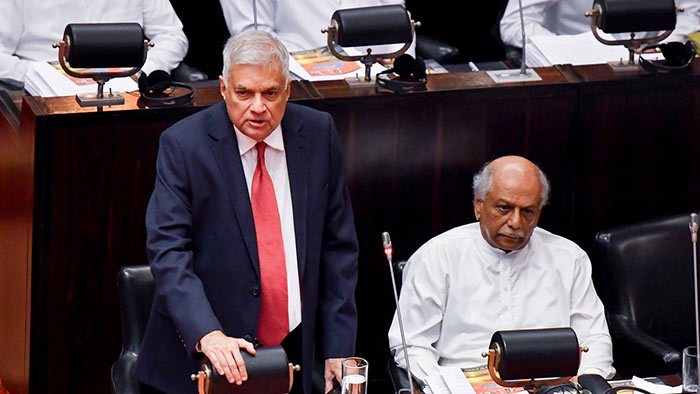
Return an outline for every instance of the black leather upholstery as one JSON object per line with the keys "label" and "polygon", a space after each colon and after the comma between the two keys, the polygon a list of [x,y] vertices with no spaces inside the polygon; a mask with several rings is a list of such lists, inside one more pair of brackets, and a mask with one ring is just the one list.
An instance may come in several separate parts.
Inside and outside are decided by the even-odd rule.
{"label": "black leather upholstery", "polygon": [[122,350],[119,357],[112,366],[111,371],[112,386],[115,394],[140,394],[139,382],[131,375],[140,349],[141,342],[148,321],[155,290],[155,283],[149,266],[143,265],[141,266],[126,266],[121,268],[118,274],[117,285],[119,295],[122,332]]}
{"label": "black leather upholstery", "polygon": [[441,64],[451,64],[459,62],[460,52],[458,48],[424,35],[416,33],[416,56],[425,59],[433,59]]}
{"label": "black leather upholstery", "polygon": [[[393,355],[390,355],[387,365],[387,371],[395,393],[399,393],[400,390],[410,391],[410,386],[407,372],[395,363]],[[400,291],[402,284],[403,271],[407,262],[402,260],[393,262],[394,279],[395,279],[398,291]],[[415,390],[418,390],[421,386],[414,378],[413,385]]]}
{"label": "black leather upholstery", "polygon": [[[619,342],[631,348],[624,353],[637,352],[651,359],[654,370],[644,371],[626,371],[640,375],[660,375],[679,372],[682,348],[694,344],[694,294],[692,248],[688,223],[690,214],[682,214],[599,232],[596,237],[597,264],[605,274],[601,276],[602,287],[597,288],[605,305],[611,334],[615,341],[615,349]],[[637,359],[631,362],[634,368],[640,368],[644,363]],[[621,371],[616,358],[616,367]]]}

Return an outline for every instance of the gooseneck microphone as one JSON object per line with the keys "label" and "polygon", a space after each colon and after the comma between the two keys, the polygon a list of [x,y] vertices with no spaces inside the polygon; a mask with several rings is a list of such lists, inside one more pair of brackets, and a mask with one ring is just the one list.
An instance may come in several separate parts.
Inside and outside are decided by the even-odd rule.
{"label": "gooseneck microphone", "polygon": [[255,30],[258,30],[257,13],[256,0],[252,0],[253,9],[254,27]]}
{"label": "gooseneck microphone", "polygon": [[522,0],[518,0],[519,4],[519,14],[521,25],[522,50],[521,63],[521,69],[520,73],[523,75],[527,75],[526,68],[526,40],[524,20],[522,2]]}
{"label": "gooseneck microphone", "polygon": [[389,265],[393,289],[397,310],[397,314],[402,342],[408,377],[409,381],[410,393],[414,394],[413,379],[410,367],[409,358],[402,319],[399,302],[398,293],[392,261],[393,250],[389,232],[382,232],[382,242],[385,254]]}
{"label": "gooseneck microphone", "polygon": [[[698,223],[698,215],[695,213],[691,213],[690,216],[689,227],[691,234],[691,241],[693,245],[693,257],[694,279],[695,310],[696,338],[696,352],[700,352],[700,321],[698,307],[698,278],[697,255],[697,236],[699,224]],[[698,376],[700,376],[700,364],[698,364]]]}

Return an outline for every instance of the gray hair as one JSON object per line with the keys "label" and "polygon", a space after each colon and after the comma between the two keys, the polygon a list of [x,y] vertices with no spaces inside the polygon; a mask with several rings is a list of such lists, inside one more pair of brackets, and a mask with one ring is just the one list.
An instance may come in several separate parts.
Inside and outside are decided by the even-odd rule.
{"label": "gray hair", "polygon": [[[472,184],[474,197],[483,201],[492,188],[495,172],[490,165],[491,161],[484,164],[478,172],[474,175]],[[541,184],[540,208],[544,207],[548,202],[550,191],[550,187],[549,180],[541,169],[535,165],[536,171]]]}
{"label": "gray hair", "polygon": [[249,30],[237,34],[229,38],[224,47],[223,54],[223,69],[222,73],[225,84],[228,83],[231,68],[236,65],[244,64],[255,65],[262,65],[267,66],[273,69],[279,66],[286,80],[289,80],[289,53],[284,45],[278,38],[267,32],[259,30]]}

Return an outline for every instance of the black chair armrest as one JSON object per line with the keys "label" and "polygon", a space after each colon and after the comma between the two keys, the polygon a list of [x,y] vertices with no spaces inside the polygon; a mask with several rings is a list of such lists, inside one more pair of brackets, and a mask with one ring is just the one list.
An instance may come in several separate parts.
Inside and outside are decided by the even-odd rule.
{"label": "black chair armrest", "polygon": [[677,350],[669,345],[657,339],[652,337],[644,332],[627,317],[617,314],[611,314],[609,317],[610,324],[613,332],[621,338],[650,352],[661,359],[665,365],[675,365],[681,363],[681,353]]}
{"label": "black chair armrest", "polygon": [[[394,388],[394,392],[398,394],[400,390],[406,390],[407,393],[410,389],[410,386],[408,378],[408,374],[405,370],[401,368],[394,362],[393,357],[390,357],[387,364],[387,372]],[[413,377],[413,387],[416,392],[422,392],[421,387],[423,386]]]}
{"label": "black chair armrest", "polygon": [[455,47],[426,36],[420,34],[416,34],[416,56],[426,59],[433,59],[442,64],[452,64],[459,61],[459,57],[460,53],[458,48]]}
{"label": "black chair armrest", "polygon": [[171,76],[173,81],[186,83],[200,81],[209,79],[207,75],[203,72],[184,63],[179,63],[181,64],[171,72]]}

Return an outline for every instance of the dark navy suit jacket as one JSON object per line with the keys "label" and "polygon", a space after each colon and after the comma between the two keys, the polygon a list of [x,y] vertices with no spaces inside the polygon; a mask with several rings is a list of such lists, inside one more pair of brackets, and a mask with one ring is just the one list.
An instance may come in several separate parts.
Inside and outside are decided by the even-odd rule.
{"label": "dark navy suit jacket", "polygon": [[[146,218],[148,253],[157,288],[152,310],[134,375],[141,381],[169,393],[196,393],[196,385],[188,377],[198,370],[201,358],[195,347],[202,336],[216,329],[232,337],[255,337],[259,315],[261,286],[253,215],[234,130],[227,113],[225,103],[221,102],[179,122],[164,132],[160,139],[155,187],[148,206]],[[353,355],[356,335],[356,311],[354,293],[357,280],[357,242],[348,192],[345,183],[340,146],[333,121],[329,114],[294,104],[287,104],[282,126],[291,192],[302,303],[302,373],[305,392],[310,393],[312,363],[317,343],[323,358]]]}

